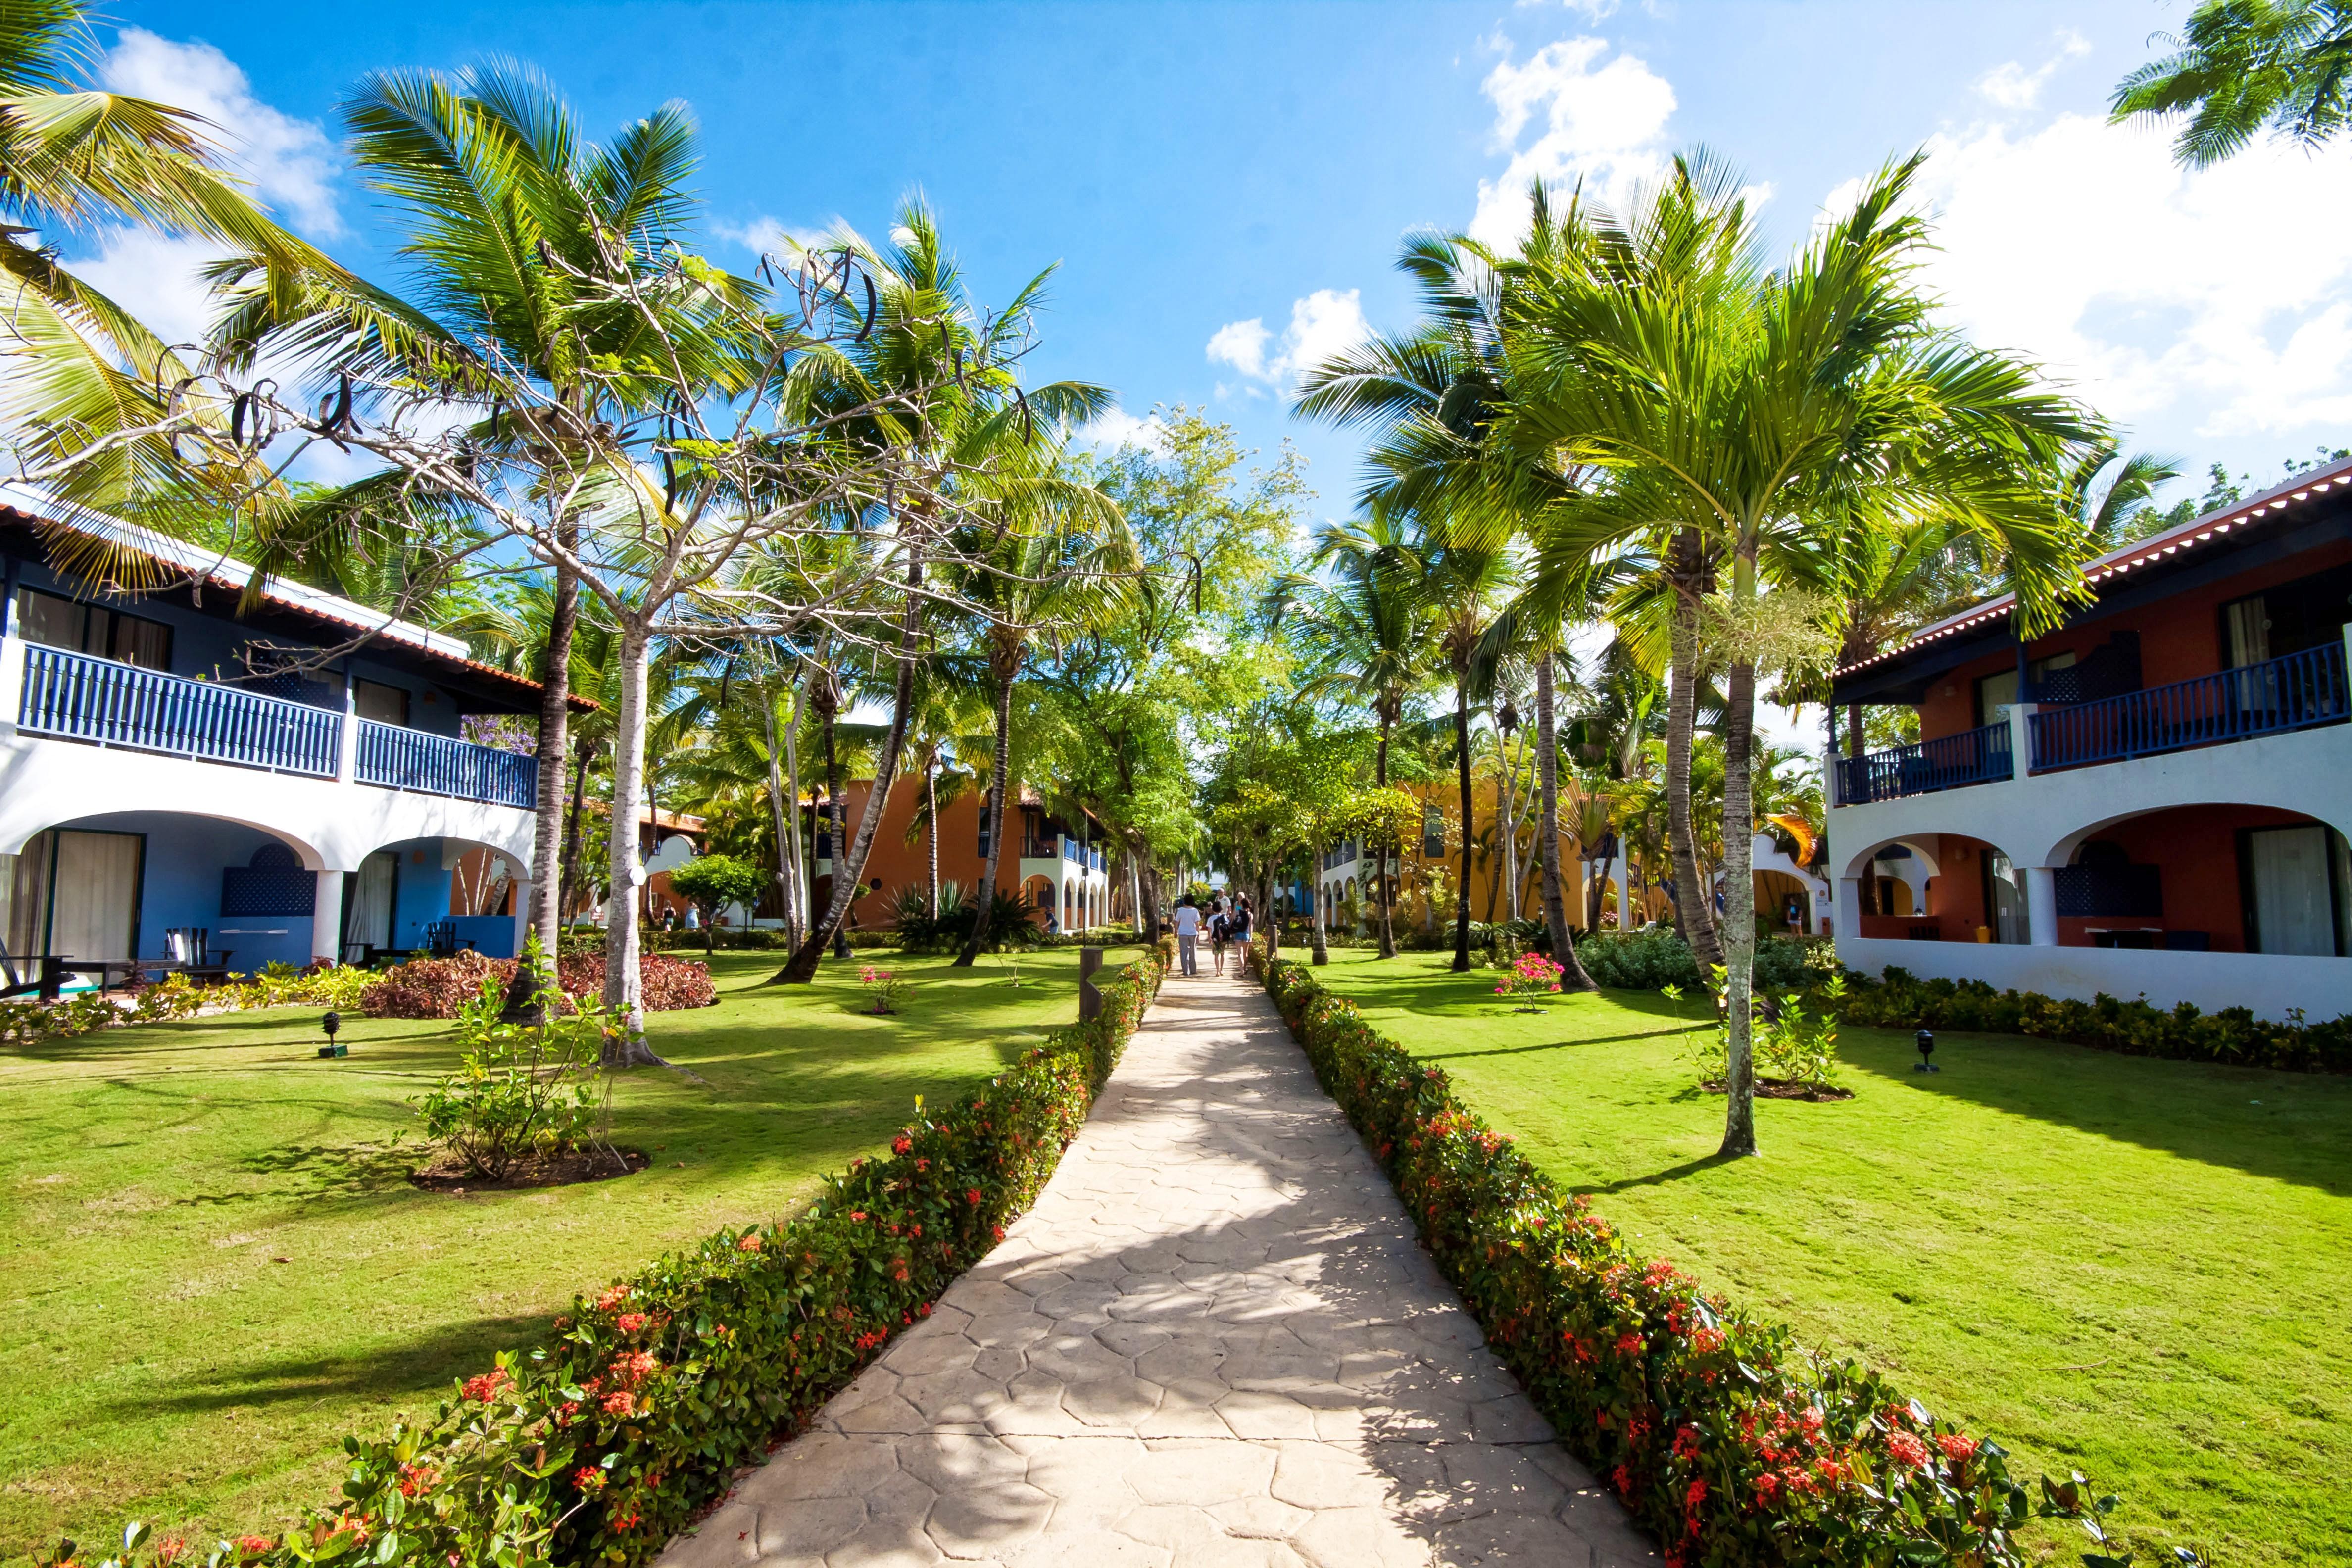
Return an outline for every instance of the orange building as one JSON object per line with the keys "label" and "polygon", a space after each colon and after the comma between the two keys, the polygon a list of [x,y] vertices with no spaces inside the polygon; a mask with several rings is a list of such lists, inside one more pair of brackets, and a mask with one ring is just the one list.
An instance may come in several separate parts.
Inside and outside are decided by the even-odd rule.
{"label": "orange building", "polygon": [[[1019,897],[1059,931],[1076,931],[1132,917],[1130,880],[1118,875],[1100,825],[1089,816],[1075,825],[1046,812],[1041,798],[1026,788],[1004,822],[1008,839],[999,858],[997,886],[1003,892]],[[894,925],[897,900],[903,889],[929,887],[931,848],[925,830],[923,779],[916,773],[894,779],[864,871],[865,887],[852,905],[852,924],[869,931]],[[982,881],[988,847],[982,816],[985,795],[974,791],[940,807],[938,829],[938,869],[941,882],[954,881],[969,898]],[[830,823],[819,807],[811,808],[815,826],[811,908],[822,911],[833,896]],[[846,782],[843,789],[846,824],[854,836],[871,792],[872,780]]]}

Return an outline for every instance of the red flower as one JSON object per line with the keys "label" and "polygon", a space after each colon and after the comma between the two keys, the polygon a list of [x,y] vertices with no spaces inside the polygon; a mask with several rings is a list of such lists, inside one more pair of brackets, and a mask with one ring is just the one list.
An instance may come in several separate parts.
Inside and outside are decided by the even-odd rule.
{"label": "red flower", "polygon": [[1639,1353],[1643,1349],[1643,1342],[1639,1333],[1630,1331],[1620,1336],[1615,1342],[1615,1348],[1619,1353],[1628,1355]]}
{"label": "red flower", "polygon": [[273,1539],[254,1535],[243,1535],[236,1538],[236,1544],[241,1552],[251,1553],[266,1552],[274,1549],[277,1543]]}
{"label": "red flower", "polygon": [[1689,1459],[1696,1458],[1700,1447],[1700,1434],[1696,1426],[1685,1425],[1677,1433],[1672,1450],[1677,1458]]}
{"label": "red flower", "polygon": [[1955,1464],[1965,1464],[1975,1456],[1979,1446],[1975,1439],[1958,1434],[1948,1434],[1938,1437],[1937,1444],[1946,1458]]}
{"label": "red flower", "polygon": [[911,1138],[901,1133],[892,1143],[894,1153],[903,1155],[911,1152]]}
{"label": "red flower", "polygon": [[1000,1225],[991,1226],[993,1238],[1000,1242],[1004,1238],[1005,1229]]}
{"label": "red flower", "polygon": [[865,1211],[851,1211],[848,1217],[854,1222],[864,1222],[867,1217]]}
{"label": "red flower", "polygon": [[1713,1353],[1722,1349],[1727,1340],[1726,1334],[1718,1330],[1702,1327],[1692,1332],[1691,1341],[1694,1350],[1702,1354]]}
{"label": "red flower", "polygon": [[1622,1464],[1615,1468],[1612,1477],[1612,1483],[1621,1496],[1630,1500],[1633,1489],[1632,1477],[1629,1468]]}
{"label": "red flower", "polygon": [[1685,1505],[1687,1510],[1695,1511],[1704,1504],[1708,1491],[1707,1482],[1702,1478],[1692,1480],[1685,1495]]}
{"label": "red flower", "polygon": [[616,1326],[624,1334],[635,1334],[642,1330],[646,1321],[646,1315],[641,1313],[623,1313],[616,1320]]}
{"label": "red flower", "polygon": [[1889,1434],[1886,1445],[1889,1455],[1899,1463],[1908,1467],[1923,1467],[1928,1463],[1929,1456],[1926,1445],[1909,1432],[1899,1430]]}
{"label": "red flower", "polygon": [[1769,1471],[1756,1476],[1754,1482],[1759,1504],[1768,1506],[1776,1501],[1781,1484],[1778,1477]]}
{"label": "red flower", "polygon": [[602,1408],[608,1414],[622,1416],[631,1415],[635,1410],[635,1399],[633,1394],[625,1390],[618,1390],[604,1396],[601,1403]]}
{"label": "red flower", "polygon": [[931,1308],[929,1303],[924,1303],[918,1306],[916,1311],[918,1316],[928,1317],[930,1313]]}
{"label": "red flower", "polygon": [[500,1366],[489,1373],[478,1375],[466,1381],[461,1391],[466,1400],[488,1404],[492,1401],[499,1392],[510,1384],[512,1381],[507,1370]]}
{"label": "red flower", "polygon": [[967,1189],[965,1195],[968,1203],[972,1206],[978,1206],[983,1202],[983,1195],[981,1190],[975,1187]]}
{"label": "red flower", "polygon": [[745,1235],[737,1243],[738,1249],[746,1252],[758,1252],[762,1245],[761,1237],[755,1235]]}
{"label": "red flower", "polygon": [[583,1467],[576,1471],[572,1479],[576,1488],[583,1493],[593,1494],[603,1489],[606,1483],[607,1478],[605,1471],[597,1467]]}
{"label": "red flower", "polygon": [[[403,1462],[399,1467],[398,1490],[405,1497],[415,1499],[430,1488],[436,1478],[436,1472],[429,1467]],[[240,1544],[247,1541],[259,1538],[241,1538]]]}
{"label": "red flower", "polygon": [[600,1309],[610,1310],[627,1299],[630,1290],[625,1286],[616,1285],[608,1289],[598,1300],[596,1304]]}

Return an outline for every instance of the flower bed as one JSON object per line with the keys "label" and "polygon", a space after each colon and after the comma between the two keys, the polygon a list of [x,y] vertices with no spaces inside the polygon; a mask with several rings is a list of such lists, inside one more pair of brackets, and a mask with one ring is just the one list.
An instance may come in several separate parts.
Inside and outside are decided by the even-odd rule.
{"label": "flower bed", "polygon": [[1849,971],[1849,992],[1838,1009],[1845,1023],[1909,1029],[1925,1027],[2017,1034],[2053,1039],[2123,1054],[2298,1071],[2352,1073],[2352,1016],[2309,1024],[2296,1012],[2285,1023],[2260,1021],[2249,1007],[2234,1007],[2206,1015],[2189,1002],[2163,1010],[2143,1000],[2123,1001],[2102,993],[2090,1002],[2051,997],[2038,993],[1996,990],[1982,981],[1923,980],[1890,965],[1880,978]]}
{"label": "flower bed", "polygon": [[[460,1006],[478,993],[485,976],[495,975],[503,985],[512,979],[516,960],[488,958],[468,951],[447,958],[413,960],[388,971],[367,987],[360,1001],[370,1016],[399,1018],[455,1018]],[[648,953],[640,956],[644,1002],[648,1011],[679,1010],[713,1005],[718,997],[707,963]],[[606,966],[603,953],[566,953],[558,958],[558,982],[566,996],[602,996]]]}
{"label": "flower bed", "polygon": [[[1065,1028],[971,1098],[902,1130],[887,1158],[856,1161],[803,1216],[784,1224],[720,1232],[574,1304],[549,1344],[498,1356],[496,1366],[456,1386],[434,1412],[379,1440],[344,1439],[351,1464],[341,1500],[283,1536],[221,1543],[222,1568],[333,1563],[457,1567],[643,1563],[727,1488],[736,1468],[762,1460],[905,1329],[922,1320],[948,1284],[992,1248],[1042,1189],[1158,988],[1173,950],[1169,942],[1101,984],[1106,1006],[1098,1020]],[[142,1535],[126,1558],[142,1568],[164,1568],[185,1548]]]}
{"label": "flower bed", "polygon": [[[1759,1321],[1708,1295],[1666,1261],[1643,1259],[1580,1196],[1568,1197],[1453,1095],[1448,1078],[1373,1031],[1352,1003],[1328,994],[1304,966],[1255,952],[1256,969],[1322,1080],[1388,1173],[1439,1265],[1559,1434],[1660,1541],[1669,1567],[1785,1563],[1850,1565],[1940,1561],[2019,1568],[2031,1559],[2014,1533],[2036,1510],[1997,1446],[1937,1420],[1872,1370],[1801,1352],[1786,1325]],[[2043,1487],[2042,1513],[2104,1512],[2075,1482]]]}

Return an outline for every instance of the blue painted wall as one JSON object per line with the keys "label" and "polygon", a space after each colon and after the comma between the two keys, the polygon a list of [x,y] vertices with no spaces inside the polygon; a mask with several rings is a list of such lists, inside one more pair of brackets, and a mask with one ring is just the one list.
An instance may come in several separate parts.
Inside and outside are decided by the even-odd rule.
{"label": "blue painted wall", "polygon": [[[173,927],[209,928],[214,947],[231,950],[231,965],[240,971],[257,970],[269,961],[302,964],[310,962],[311,924],[305,917],[226,917],[221,913],[224,868],[248,865],[256,849],[278,840],[256,829],[211,818],[161,812],[106,814],[58,824],[58,827],[142,833],[146,838],[136,956],[158,958],[166,952],[164,931]],[[257,934],[268,931],[283,931],[279,936]]]}
{"label": "blue painted wall", "polygon": [[437,838],[404,841],[385,847],[400,856],[393,925],[394,947],[420,950],[425,945],[425,925],[449,916],[452,873],[443,868],[443,841]]}

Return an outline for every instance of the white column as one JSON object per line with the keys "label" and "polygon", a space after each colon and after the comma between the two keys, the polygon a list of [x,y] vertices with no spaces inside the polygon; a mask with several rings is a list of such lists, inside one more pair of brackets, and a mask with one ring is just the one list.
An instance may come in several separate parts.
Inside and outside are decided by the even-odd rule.
{"label": "white column", "polygon": [[1632,931],[1638,920],[1631,888],[1630,858],[1622,853],[1616,862],[1619,908],[1619,928],[1621,932]]}
{"label": "white column", "polygon": [[521,863],[518,860],[511,863],[514,867],[513,893],[514,912],[512,918],[514,925],[513,948],[515,956],[520,959],[525,952],[530,930],[530,911],[531,900],[531,883]]}
{"label": "white column", "polygon": [[13,738],[16,731],[21,705],[26,645],[22,638],[12,635],[0,637],[0,739]]}
{"label": "white column", "polygon": [[1839,794],[1840,770],[1838,766],[1840,754],[1833,745],[1825,749],[1822,754],[1822,771],[1824,803],[1826,807],[1834,808],[1840,805]]}
{"label": "white column", "polygon": [[1863,906],[1862,879],[1854,877],[1840,878],[1829,919],[1832,933],[1858,938],[1862,935],[1861,916]]}
{"label": "white column", "polygon": [[2054,867],[2028,867],[2023,868],[2026,880],[2027,907],[2030,944],[2037,946],[2058,946],[2058,923],[2054,883]]}
{"label": "white column", "polygon": [[2011,706],[2010,721],[2011,727],[2012,778],[2022,779],[2031,770],[2031,736],[2030,717],[2039,710],[2037,704],[2021,702]]}
{"label": "white column", "polygon": [[337,783],[351,784],[355,780],[359,731],[359,723],[355,704],[355,683],[347,663],[344,678],[344,697],[336,777]]}
{"label": "white column", "polygon": [[321,869],[315,873],[314,910],[312,918],[311,953],[313,960],[323,960],[331,963],[341,961],[340,928],[345,872],[336,869]]}

